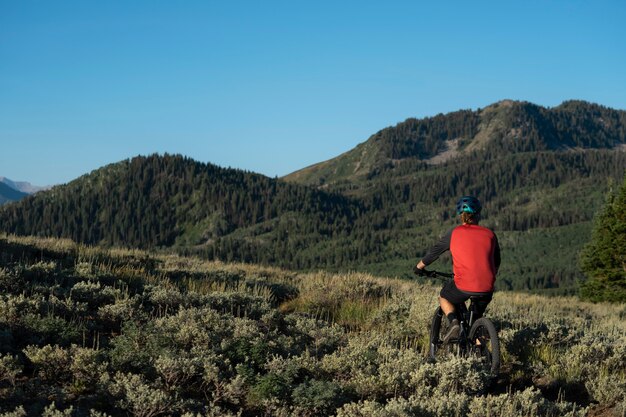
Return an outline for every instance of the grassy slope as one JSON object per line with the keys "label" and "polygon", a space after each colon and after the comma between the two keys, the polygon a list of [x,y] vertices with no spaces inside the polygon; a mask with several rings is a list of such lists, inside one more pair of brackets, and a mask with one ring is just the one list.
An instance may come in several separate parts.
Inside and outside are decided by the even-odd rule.
{"label": "grassy slope", "polygon": [[380,156],[375,144],[370,141],[367,141],[358,145],[353,149],[327,161],[321,162],[302,169],[281,178],[288,182],[316,186],[324,186],[327,179],[331,179],[333,184],[343,181],[352,182],[356,179],[362,179],[380,160]]}
{"label": "grassy slope", "polygon": [[225,264],[137,251],[90,248],[64,240],[0,237],[0,413],[22,409],[33,415],[59,408],[75,416],[93,409],[113,415],[142,415],[198,413],[205,415],[305,415],[373,416],[446,415],[581,415],[600,410],[624,413],[626,323],[625,305],[585,304],[574,298],[551,298],[511,292],[497,294],[488,313],[496,324],[503,344],[503,370],[497,381],[491,381],[469,360],[454,358],[435,364],[425,361],[430,316],[436,305],[438,287],[427,283],[376,277],[365,274],[298,273],[243,264]]}

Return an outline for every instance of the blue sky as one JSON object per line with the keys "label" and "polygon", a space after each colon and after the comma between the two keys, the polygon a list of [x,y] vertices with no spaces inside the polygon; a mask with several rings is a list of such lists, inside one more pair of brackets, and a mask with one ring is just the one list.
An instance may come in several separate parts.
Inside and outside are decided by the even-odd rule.
{"label": "blue sky", "polygon": [[279,176],[343,153],[383,128],[412,117],[423,117],[462,109],[483,107],[505,98],[530,101],[550,108],[568,99],[582,99],[626,110],[626,3],[622,1],[378,1],[89,1],[0,1],[0,175],[41,185],[67,182],[100,166],[141,154],[160,152],[180,153],[201,161]]}

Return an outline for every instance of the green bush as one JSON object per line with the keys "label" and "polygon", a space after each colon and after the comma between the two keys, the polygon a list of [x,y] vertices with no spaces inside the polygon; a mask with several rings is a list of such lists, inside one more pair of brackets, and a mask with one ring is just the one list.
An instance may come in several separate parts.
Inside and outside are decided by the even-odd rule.
{"label": "green bush", "polygon": [[76,394],[83,394],[91,392],[95,392],[98,388],[100,380],[108,378],[108,362],[105,361],[103,352],[88,348],[73,346],[71,350],[71,359],[70,370],[73,378],[72,389]]}
{"label": "green bush", "polygon": [[20,405],[13,410],[5,413],[0,413],[0,417],[24,417],[28,416],[23,406]]}
{"label": "green bush", "polygon": [[264,403],[273,400],[278,400],[281,402],[287,402],[291,391],[291,381],[283,375],[270,374],[259,377],[254,385],[250,389],[248,397],[248,403],[253,407],[263,407]]}
{"label": "green bush", "polygon": [[293,404],[298,408],[304,411],[299,414],[329,415],[346,401],[345,397],[340,386],[332,381],[316,380],[310,380],[300,384],[293,389],[292,396]]}
{"label": "green bush", "polygon": [[112,396],[117,399],[116,404],[122,409],[127,411],[136,417],[150,417],[173,413],[178,408],[175,400],[172,396],[162,389],[146,381],[143,376],[135,374],[125,374],[117,372],[113,378],[109,386],[109,391]]}
{"label": "green bush", "polygon": [[56,345],[46,345],[40,348],[36,346],[29,346],[23,350],[24,353],[28,359],[34,366],[36,375],[44,381],[51,383],[65,383],[69,382],[71,375],[70,366],[72,362],[72,353],[70,349],[66,349]]}
{"label": "green bush", "polygon": [[23,371],[23,366],[17,356],[9,355],[4,355],[0,354],[0,382],[5,381],[9,383],[13,387],[15,387],[17,378]]}
{"label": "green bush", "polygon": [[111,364],[114,370],[125,371],[131,370],[138,373],[144,373],[150,375],[154,375],[154,361],[163,353],[167,352],[165,336],[155,328],[155,324],[151,322],[145,323],[138,323],[130,321],[124,323],[122,330],[122,334],[111,341],[112,347],[109,353]]}

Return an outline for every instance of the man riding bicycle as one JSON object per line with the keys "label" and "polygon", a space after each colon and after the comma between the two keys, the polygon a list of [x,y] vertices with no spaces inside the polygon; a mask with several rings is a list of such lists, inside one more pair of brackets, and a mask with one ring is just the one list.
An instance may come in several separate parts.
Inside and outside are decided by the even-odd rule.
{"label": "man riding bicycle", "polygon": [[454,280],[445,284],[440,293],[439,300],[441,309],[446,316],[450,324],[450,328],[444,339],[445,343],[459,336],[460,326],[455,313],[455,305],[464,302],[471,297],[475,297],[479,316],[483,314],[493,295],[495,278],[501,261],[499,244],[495,233],[489,229],[478,225],[482,208],[480,201],[476,197],[464,196],[459,199],[456,208],[462,224],[449,231],[437,244],[432,247],[426,255],[416,266],[416,273],[420,275],[424,274],[424,268],[436,260],[440,255],[449,250],[452,256]]}

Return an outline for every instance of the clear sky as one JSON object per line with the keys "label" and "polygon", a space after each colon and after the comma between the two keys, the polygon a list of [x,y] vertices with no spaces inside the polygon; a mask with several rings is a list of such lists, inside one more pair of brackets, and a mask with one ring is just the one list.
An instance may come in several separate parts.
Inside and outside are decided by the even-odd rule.
{"label": "clear sky", "polygon": [[545,1],[313,1],[137,1],[52,1],[0,0],[0,176],[41,185],[67,182],[98,167],[137,155],[159,152],[181,153],[198,160],[278,177],[349,150],[379,130],[409,118],[483,107],[502,99],[525,100],[551,107],[569,99],[580,99],[626,110],[626,1],[549,0]]}

